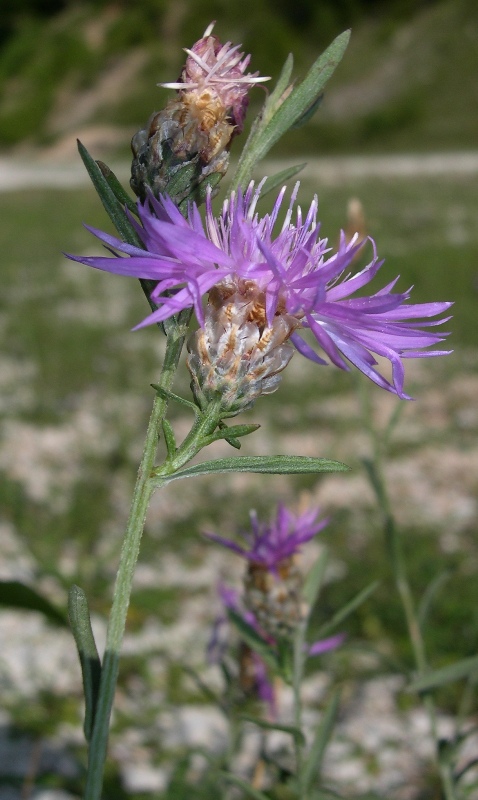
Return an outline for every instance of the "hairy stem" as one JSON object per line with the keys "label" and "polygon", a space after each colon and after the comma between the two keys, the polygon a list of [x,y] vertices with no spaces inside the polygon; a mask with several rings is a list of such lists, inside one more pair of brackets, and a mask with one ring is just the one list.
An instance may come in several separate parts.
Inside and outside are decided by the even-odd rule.
{"label": "hairy stem", "polygon": [[[154,488],[158,488],[158,482],[153,483],[150,476],[154,466],[161,422],[167,411],[167,400],[164,396],[156,395],[147,431],[143,453],[139,468],[128,521],[121,552],[114,592],[113,602],[109,619],[105,653],[103,661],[100,685],[93,730],[89,748],[85,800],[100,800],[102,788],[104,766],[106,758],[110,718],[117,681],[120,651],[123,639],[132,586],[135,567],[137,560],[148,507]],[[163,389],[170,390],[184,341],[184,335],[168,336],[164,363],[159,382]]]}

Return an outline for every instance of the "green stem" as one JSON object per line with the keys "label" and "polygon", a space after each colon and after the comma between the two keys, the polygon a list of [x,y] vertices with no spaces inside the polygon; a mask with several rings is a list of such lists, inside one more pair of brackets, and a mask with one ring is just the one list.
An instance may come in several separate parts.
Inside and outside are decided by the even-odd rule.
{"label": "green stem", "polygon": [[[380,434],[373,425],[373,417],[368,388],[361,384],[362,415],[373,445],[373,472],[369,474],[383,517],[383,522],[394,578],[403,609],[414,656],[418,676],[424,675],[428,668],[425,646],[410,584],[408,578],[401,542],[393,514],[382,464],[383,441]],[[452,777],[448,765],[442,761],[440,752],[436,708],[432,697],[428,693],[424,700],[429,719],[431,731],[435,746],[435,755],[446,800],[456,800]]]}
{"label": "green stem", "polygon": [[[298,730],[302,731],[302,701],[301,690],[304,668],[305,623],[301,623],[297,629],[294,639],[293,666],[293,678],[292,683],[294,707],[294,725]],[[294,743],[296,767],[296,774],[297,784],[299,788],[299,800],[305,800],[304,792],[303,771],[303,760],[302,745],[298,739],[298,737],[294,737]]]}
{"label": "green stem", "polygon": [[[106,757],[110,717],[115,693],[119,662],[119,655],[124,634],[127,613],[129,605],[134,573],[147,511],[154,488],[158,487],[157,480],[154,485],[150,477],[155,461],[161,421],[164,417],[167,409],[167,400],[164,396],[156,395],[147,431],[145,444],[135,487],[127,526],[120,557],[107,633],[106,647],[102,667],[100,686],[93,730],[89,748],[85,800],[100,800],[102,788],[104,766]],[[168,336],[164,363],[159,382],[162,388],[170,390],[184,341],[184,335]]]}

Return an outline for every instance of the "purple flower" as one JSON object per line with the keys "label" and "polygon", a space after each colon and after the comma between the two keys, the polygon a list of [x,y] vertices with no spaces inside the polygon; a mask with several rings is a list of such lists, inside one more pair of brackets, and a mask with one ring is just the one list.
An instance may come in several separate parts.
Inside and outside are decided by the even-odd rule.
{"label": "purple flower", "polygon": [[311,539],[327,525],[328,519],[317,521],[318,509],[312,509],[296,516],[283,505],[279,504],[276,519],[270,524],[260,523],[255,512],[251,512],[251,531],[241,532],[246,546],[240,545],[233,541],[211,533],[205,534],[212,540],[234,551],[253,564],[260,565],[270,572],[277,574],[278,568],[281,563],[289,559],[298,552],[303,544]]}
{"label": "purple flower", "polygon": [[229,116],[236,129],[236,134],[241,132],[248,101],[247,93],[253,85],[269,80],[269,77],[260,77],[258,72],[244,74],[251,57],[239,52],[241,45],[233,46],[230,41],[223,45],[212,32],[215,23],[211,23],[200,40],[195,43],[191,49],[185,48],[188,57],[179,81],[158,84],[162,87],[176,89],[183,95],[194,94],[196,98],[196,103],[206,105],[212,110],[217,106],[218,109],[230,109]]}
{"label": "purple flower", "polygon": [[[137,328],[164,320],[183,309],[193,307],[200,325],[204,328],[205,316],[202,300],[214,288],[210,301],[227,303],[229,297],[243,294],[246,303],[251,303],[250,319],[255,323],[271,326],[275,317],[284,316],[294,320],[289,339],[301,354],[319,364],[327,363],[301,335],[302,330],[309,330],[321,351],[339,368],[349,370],[349,361],[379,386],[405,399],[403,359],[442,355],[450,351],[428,349],[442,341],[447,334],[433,332],[430,328],[447,320],[429,320],[446,311],[452,304],[447,302],[408,304],[410,290],[401,293],[393,292],[397,278],[370,296],[355,296],[377,273],[383,263],[377,257],[375,245],[372,239],[373,260],[357,273],[352,265],[363,243],[357,234],[349,241],[342,232],[336,253],[319,236],[320,225],[317,221],[317,197],[313,200],[304,220],[299,206],[292,223],[293,209],[299,185],[294,190],[282,226],[274,232],[285,193],[285,186],[281,191],[270,214],[261,217],[255,212],[261,189],[252,183],[244,194],[239,191],[226,200],[220,215],[214,218],[210,196],[207,201],[205,224],[201,219],[197,206],[192,203],[186,220],[168,197],[149,197],[144,204],[138,204],[140,223],[130,214],[130,220],[144,245],[145,250],[127,244],[103,232],[89,228],[107,247],[125,253],[111,258],[69,257],[96,268],[119,274],[158,281],[150,297],[159,308],[144,319]],[[376,369],[376,355],[388,359],[393,367],[391,383]]]}

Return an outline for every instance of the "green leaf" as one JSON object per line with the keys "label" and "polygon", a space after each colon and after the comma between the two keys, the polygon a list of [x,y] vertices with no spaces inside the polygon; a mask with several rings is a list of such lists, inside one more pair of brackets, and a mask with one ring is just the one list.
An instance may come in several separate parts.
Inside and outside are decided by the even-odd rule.
{"label": "green leaf", "polygon": [[276,88],[264,107],[262,114],[253,128],[238,166],[233,182],[233,188],[244,187],[248,184],[255,166],[281,137],[288,130],[298,123],[304,115],[308,113],[318,100],[327,81],[333,73],[342,58],[350,38],[350,31],[348,30],[338,36],[313,65],[303,81],[280,102],[285,92],[283,88],[279,98]]}
{"label": "green leaf", "polygon": [[90,155],[82,144],[78,139],[78,149],[81,157],[95,188],[106,211],[122,239],[127,242],[136,246],[143,247],[143,245],[125,214],[124,209],[107,181],[95,160]]}
{"label": "green leaf", "polygon": [[333,615],[329,622],[325,624],[314,634],[315,638],[320,639],[331,632],[352,613],[375,591],[379,584],[379,581],[374,581],[369,586],[362,590],[348,603],[341,609]]}
{"label": "green leaf", "polygon": [[269,797],[260,791],[254,788],[243,779],[230,773],[220,771],[219,776],[228,782],[237,786],[243,790],[248,796],[254,800],[270,800]]}
{"label": "green leaf", "polygon": [[14,580],[10,581],[0,581],[0,605],[23,610],[41,612],[50,622],[63,627],[68,627],[68,622],[66,616],[46,599],[35,590],[19,581]]}
{"label": "green leaf", "polygon": [[162,398],[167,400],[171,400],[176,402],[192,410],[197,417],[200,413],[198,408],[195,404],[190,401],[167,390],[158,384],[150,384]]}
{"label": "green leaf", "polygon": [[430,583],[427,587],[420,602],[417,612],[417,616],[420,626],[423,627],[425,623],[431,606],[436,596],[443,587],[451,578],[451,572],[449,569],[438,574]]}
{"label": "green leaf", "polygon": [[92,734],[95,714],[98,697],[101,674],[101,663],[92,631],[88,603],[85,593],[80,587],[73,585],[69,593],[68,608],[71,627],[78,651],[82,673],[85,699],[85,711],[84,730],[86,741],[90,740]]}
{"label": "green leaf", "polygon": [[324,472],[333,472],[348,471],[349,467],[342,463],[323,458],[317,458],[301,456],[275,455],[277,456],[249,456],[225,458],[202,463],[178,471],[169,475],[161,474],[161,467],[153,471],[152,476],[159,478],[162,484],[179,479],[214,473],[243,472],[249,472],[267,474],[314,474]]}
{"label": "green leaf", "polygon": [[261,200],[270,192],[278,187],[283,185],[289,180],[300,172],[307,165],[305,161],[304,163],[291,167],[285,169],[274,175],[267,178],[260,193]]}
{"label": "green leaf", "polygon": [[419,692],[425,691],[442,686],[451,682],[463,679],[473,674],[478,671],[478,655],[461,660],[450,665],[436,670],[431,671],[415,680],[407,687],[408,691]]}
{"label": "green leaf", "polygon": [[104,177],[116,198],[122,206],[126,206],[133,214],[138,215],[138,210],[136,201],[128,194],[110,167],[100,160],[96,160],[96,164]]}
{"label": "green leaf", "polygon": [[316,602],[321,589],[323,580],[328,561],[329,553],[328,549],[324,548],[316,560],[314,564],[306,576],[303,586],[302,594],[305,601],[311,610]]}
{"label": "green leaf", "polygon": [[271,646],[266,642],[262,638],[253,627],[246,622],[239,614],[228,608],[228,617],[237,629],[241,637],[247,645],[257,653],[273,671],[277,672],[278,668],[278,663],[276,655]]}
{"label": "green leaf", "polygon": [[163,417],[162,424],[162,428],[167,451],[168,457],[172,458],[176,453],[177,448],[176,443],[174,432],[171,425],[167,419]]}
{"label": "green leaf", "polygon": [[229,427],[225,426],[214,432],[214,433],[207,437],[206,442],[208,445],[214,441],[224,438],[229,441],[229,438],[239,438],[254,432],[261,427],[260,424],[243,424]]}
{"label": "green leaf", "polygon": [[305,792],[306,796],[312,787],[313,782],[320,777],[321,768],[326,748],[330,739],[338,710],[340,693],[337,689],[333,694],[323,714],[315,734],[313,742],[305,763],[302,779]]}
{"label": "green leaf", "polygon": [[239,718],[244,721],[248,721],[265,730],[278,730],[289,734],[297,741],[300,746],[303,746],[307,743],[304,735],[300,729],[294,726],[279,724],[280,723],[271,722],[245,714],[241,714]]}

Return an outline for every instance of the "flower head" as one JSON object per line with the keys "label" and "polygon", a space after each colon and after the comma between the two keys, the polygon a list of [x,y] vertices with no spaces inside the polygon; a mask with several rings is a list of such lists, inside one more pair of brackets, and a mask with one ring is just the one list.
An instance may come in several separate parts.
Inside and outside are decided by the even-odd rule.
{"label": "flower head", "polygon": [[239,52],[241,45],[233,46],[230,41],[223,45],[212,32],[215,23],[211,23],[200,40],[195,43],[191,49],[184,48],[188,56],[179,81],[158,84],[162,87],[176,89],[184,96],[191,96],[191,102],[201,105],[212,107],[218,105],[228,111],[228,115],[237,132],[241,132],[248,101],[248,91],[255,84],[270,80],[270,77],[261,77],[258,72],[244,74],[251,57]]}
{"label": "flower head", "polygon": [[251,512],[251,530],[241,532],[245,544],[241,545],[236,542],[211,533],[207,534],[208,538],[230,549],[245,558],[248,562],[260,565],[277,575],[280,564],[298,553],[302,545],[310,540],[327,525],[328,519],[317,521],[318,509],[310,509],[301,514],[295,515],[282,504],[279,504],[276,517],[270,524],[260,522],[255,512]]}
{"label": "flower head", "polygon": [[185,48],[187,58],[179,80],[158,85],[178,90],[161,111],[152,113],[145,127],[137,132],[131,142],[133,156],[131,186],[136,195],[143,201],[149,190],[156,197],[163,192],[172,195],[178,204],[186,198],[200,200],[204,197],[206,186],[215,187],[227,170],[229,162],[229,151],[233,138],[242,131],[248,100],[248,92],[254,85],[270,79],[256,73],[245,73],[251,57],[239,52],[240,45],[234,46],[229,42],[223,45],[212,33],[213,22],[191,49]]}
{"label": "flower head", "polygon": [[[71,257],[90,266],[119,274],[158,281],[150,297],[159,308],[139,323],[138,328],[161,321],[186,308],[193,307],[202,328],[209,312],[204,310],[202,300],[206,294],[213,306],[241,296],[248,305],[248,319],[260,327],[272,327],[276,318],[282,316],[295,320],[290,330],[290,341],[301,354],[319,364],[327,363],[317,349],[339,368],[348,370],[350,362],[379,386],[405,399],[403,359],[442,355],[449,351],[427,349],[442,341],[446,334],[433,332],[430,328],[445,321],[428,319],[444,313],[452,304],[447,302],[409,304],[410,290],[401,293],[393,291],[397,278],[371,295],[357,295],[376,275],[383,263],[377,256],[375,244],[372,239],[373,259],[358,272],[352,265],[365,242],[342,234],[336,252],[319,236],[320,226],[317,220],[317,197],[313,200],[305,217],[298,206],[293,220],[294,207],[299,185],[295,187],[281,227],[276,224],[283,204],[285,187],[281,190],[270,214],[260,217],[255,210],[262,188],[251,183],[247,191],[234,193],[226,200],[218,218],[213,215],[210,195],[207,200],[204,224],[195,203],[190,204],[188,218],[184,218],[170,198],[149,196],[138,208],[140,223],[130,214],[130,220],[144,245],[144,250],[127,244],[105,233],[90,229],[104,244],[127,255],[108,258]],[[388,381],[377,369],[376,355],[388,359],[392,366],[392,380]],[[302,333],[308,330],[315,340],[315,348],[303,338]]]}

